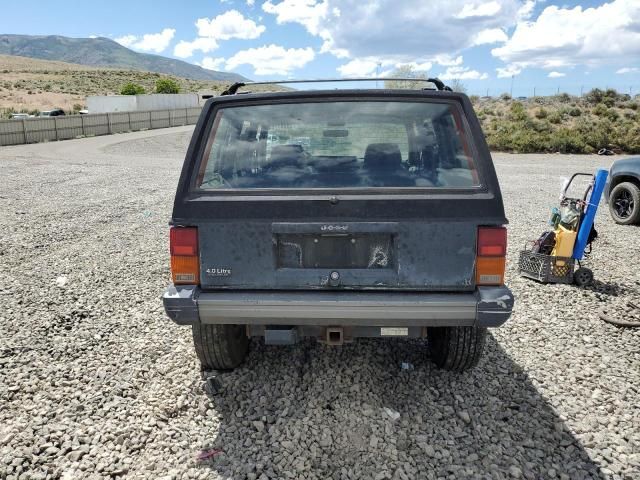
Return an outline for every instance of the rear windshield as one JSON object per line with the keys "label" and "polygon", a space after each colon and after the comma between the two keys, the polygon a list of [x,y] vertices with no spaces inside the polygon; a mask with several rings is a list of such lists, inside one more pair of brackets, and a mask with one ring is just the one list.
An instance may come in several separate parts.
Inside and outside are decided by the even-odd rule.
{"label": "rear windshield", "polygon": [[469,188],[479,184],[473,155],[460,112],[454,104],[438,102],[365,101],[295,103],[229,107],[221,109],[216,116],[195,187],[202,189],[252,189],[414,187]]}

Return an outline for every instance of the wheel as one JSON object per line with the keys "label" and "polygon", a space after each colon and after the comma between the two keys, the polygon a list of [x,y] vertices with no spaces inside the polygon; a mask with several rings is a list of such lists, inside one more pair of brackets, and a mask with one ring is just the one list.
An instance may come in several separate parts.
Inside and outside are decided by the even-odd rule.
{"label": "wheel", "polygon": [[462,372],[476,366],[482,354],[486,337],[487,329],[479,327],[430,327],[428,330],[428,339],[431,350],[431,358],[438,367],[446,370]]}
{"label": "wheel", "polygon": [[240,365],[248,352],[249,340],[243,325],[213,325],[196,323],[192,327],[193,338],[195,349],[203,370],[230,370]]}
{"label": "wheel", "polygon": [[584,267],[580,267],[575,271],[573,276],[575,284],[579,286],[587,286],[592,284],[594,279],[593,272],[589,269]]}
{"label": "wheel", "polygon": [[614,221],[619,224],[623,225],[640,224],[640,188],[636,185],[630,182],[623,182],[614,187],[610,194],[609,203],[609,209]]}

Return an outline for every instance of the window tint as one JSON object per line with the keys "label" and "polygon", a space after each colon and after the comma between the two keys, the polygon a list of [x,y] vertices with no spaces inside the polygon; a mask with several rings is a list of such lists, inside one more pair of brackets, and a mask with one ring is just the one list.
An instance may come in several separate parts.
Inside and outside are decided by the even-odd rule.
{"label": "window tint", "polygon": [[202,189],[309,188],[433,187],[471,187],[479,185],[476,168],[460,114],[452,104],[431,102],[370,101],[366,102],[342,102],[296,103],[223,108],[218,112],[205,157],[195,185]]}

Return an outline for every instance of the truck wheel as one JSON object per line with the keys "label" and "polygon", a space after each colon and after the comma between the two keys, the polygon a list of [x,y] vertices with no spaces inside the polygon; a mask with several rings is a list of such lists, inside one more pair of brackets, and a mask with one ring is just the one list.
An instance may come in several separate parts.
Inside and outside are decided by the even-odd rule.
{"label": "truck wheel", "polygon": [[615,222],[622,225],[630,225],[640,223],[640,188],[633,183],[629,182],[623,182],[614,187],[610,194],[609,203],[609,209],[612,217]]}
{"label": "truck wheel", "polygon": [[249,340],[243,325],[220,325],[200,324],[199,322],[192,325],[192,330],[195,349],[203,370],[229,370],[238,366],[244,359],[248,350]]}
{"label": "truck wheel", "polygon": [[438,367],[446,370],[462,372],[475,366],[478,362],[482,354],[485,342],[487,330],[486,328],[467,326],[469,327],[432,327],[428,328],[428,339],[431,351],[431,358]]}

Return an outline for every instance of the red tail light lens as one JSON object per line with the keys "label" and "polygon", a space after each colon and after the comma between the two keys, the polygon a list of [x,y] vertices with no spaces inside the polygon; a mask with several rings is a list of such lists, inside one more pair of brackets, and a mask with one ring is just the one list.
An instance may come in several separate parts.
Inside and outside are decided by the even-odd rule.
{"label": "red tail light lens", "polygon": [[476,284],[481,285],[502,285],[504,282],[504,277],[506,262],[507,235],[506,228],[502,227],[480,227],[478,231],[476,273]]}
{"label": "red tail light lens", "polygon": [[489,256],[498,257],[506,255],[507,239],[507,232],[505,227],[480,227],[478,230],[477,255],[480,256]]}
{"label": "red tail light lens", "polygon": [[170,232],[171,274],[172,273],[173,284],[199,284],[199,266],[198,235],[197,228],[191,227],[171,227]]}

